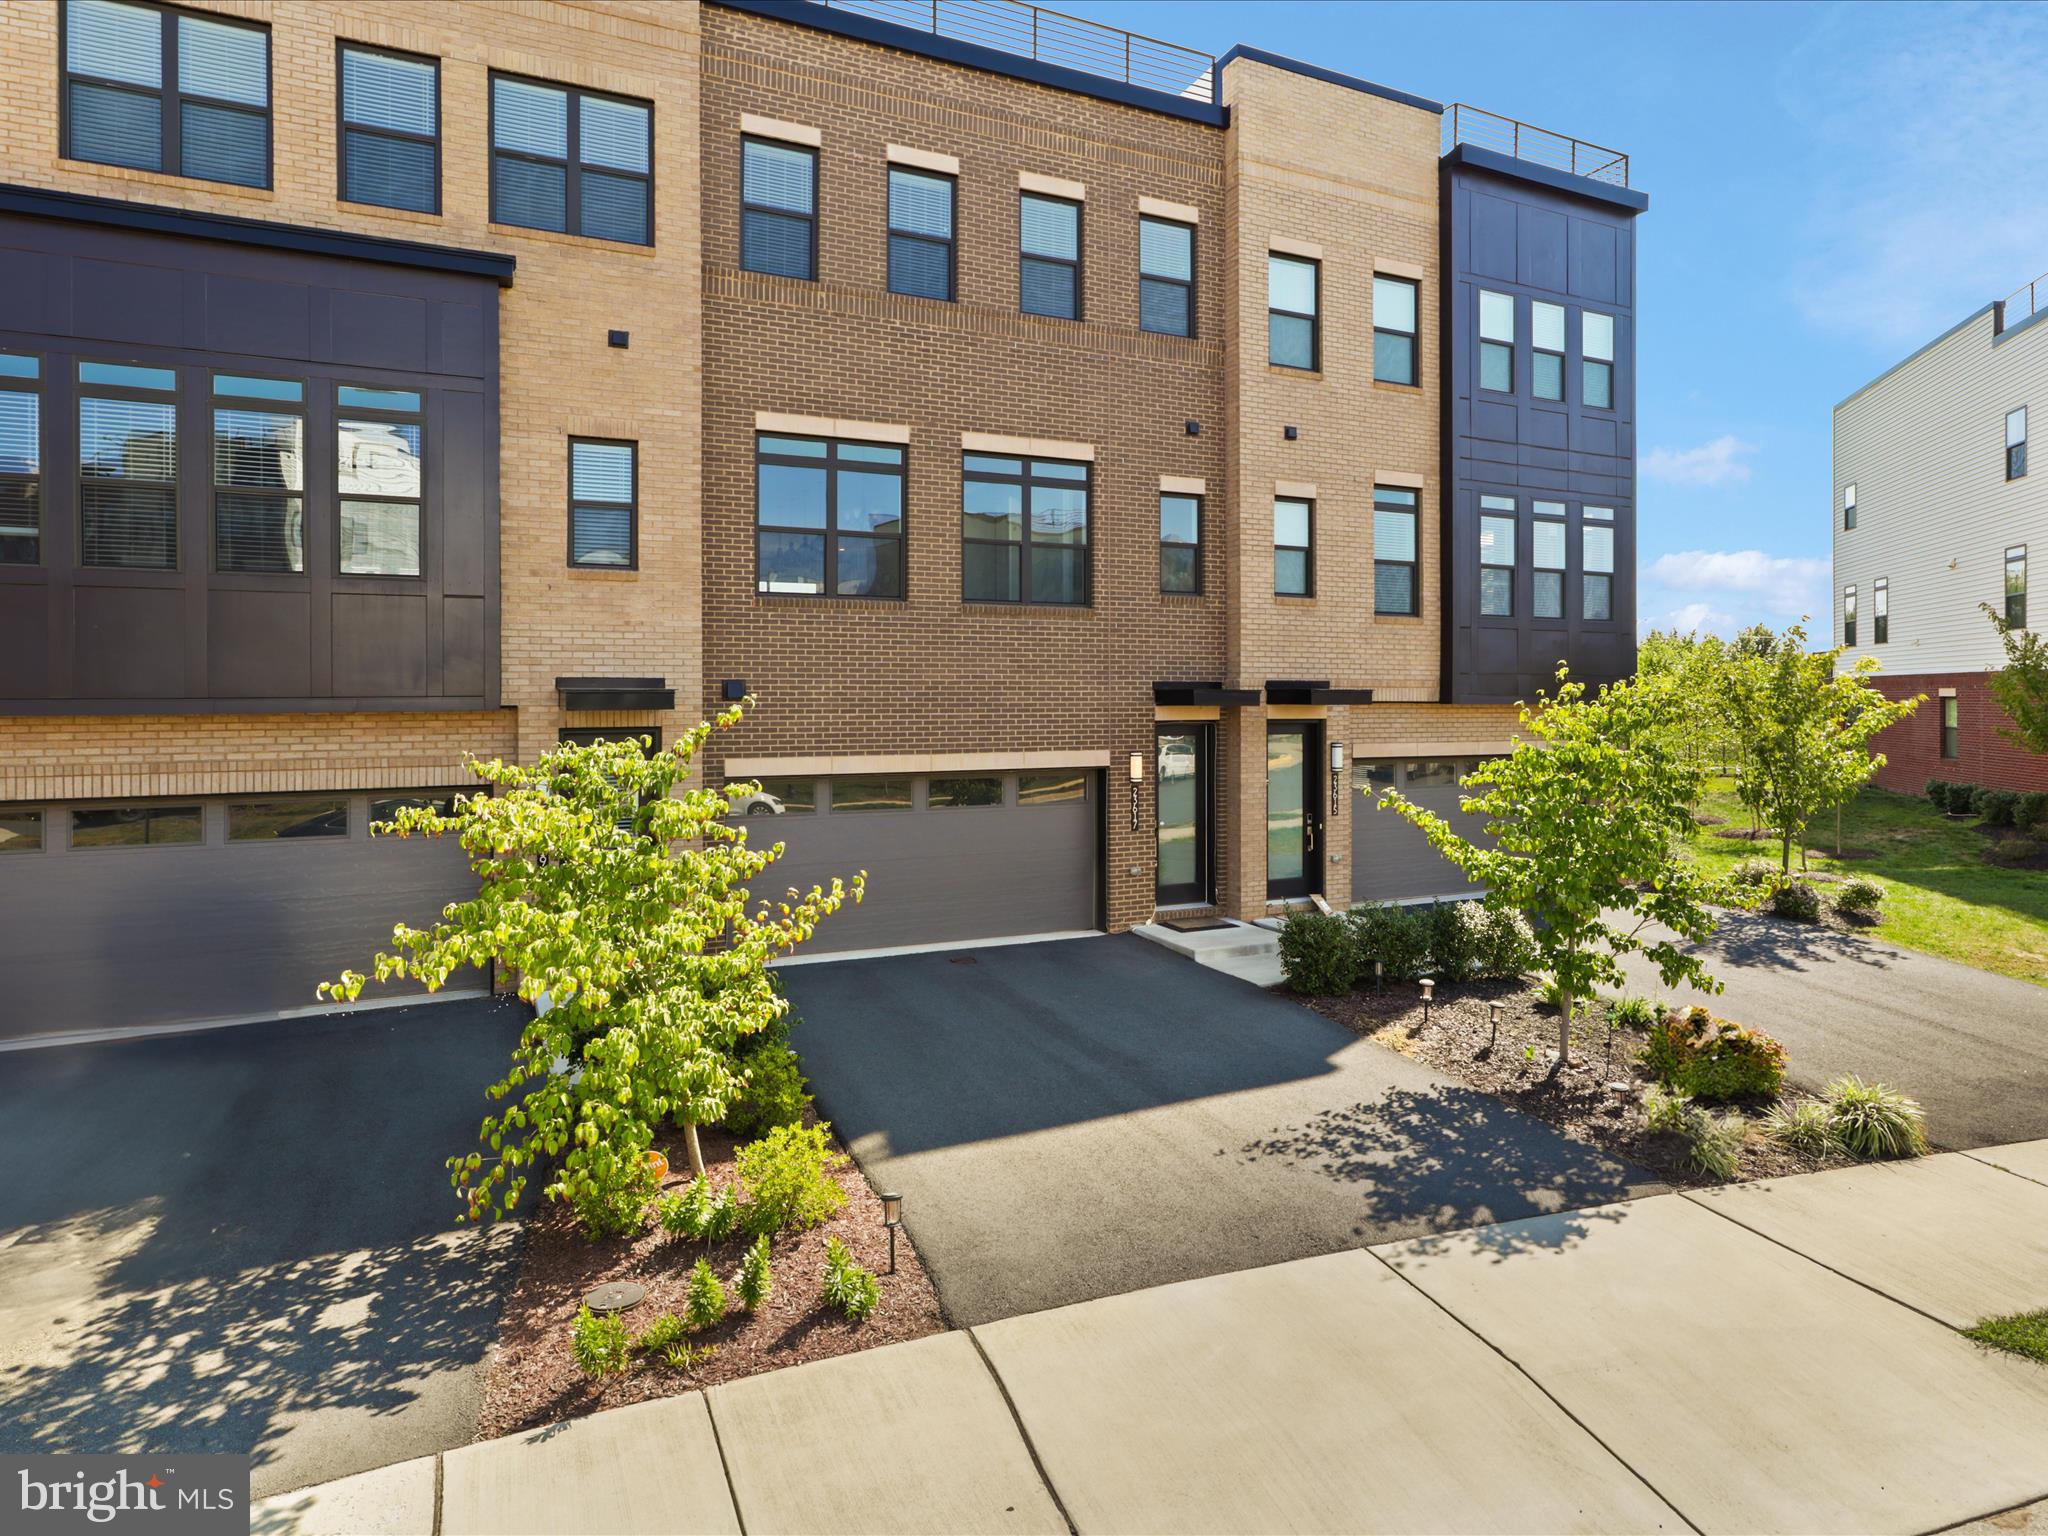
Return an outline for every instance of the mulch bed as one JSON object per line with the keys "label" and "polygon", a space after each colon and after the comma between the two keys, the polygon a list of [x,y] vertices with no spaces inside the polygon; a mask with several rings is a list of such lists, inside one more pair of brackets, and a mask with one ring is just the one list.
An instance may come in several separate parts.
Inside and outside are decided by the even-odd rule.
{"label": "mulch bed", "polygon": [[[922,1337],[947,1328],[935,1293],[906,1231],[897,1232],[897,1272],[888,1274],[888,1240],[879,1199],[850,1159],[836,1174],[849,1199],[839,1214],[819,1227],[773,1239],[773,1294],[758,1313],[745,1313],[731,1294],[731,1280],[749,1243],[743,1236],[715,1246],[669,1237],[655,1222],[637,1238],[586,1241],[565,1206],[547,1202],[527,1221],[516,1280],[506,1300],[488,1367],[476,1439],[485,1440],[575,1416],[681,1393],[787,1366]],[[719,1326],[691,1335],[692,1346],[715,1345],[716,1354],[687,1373],[650,1360],[626,1375],[591,1380],[577,1368],[570,1350],[570,1326],[587,1291],[610,1280],[629,1280],[647,1287],[647,1296],[623,1315],[635,1333],[666,1311],[684,1316],[689,1271],[702,1255],[727,1285],[731,1308]],[[881,1282],[881,1304],[857,1325],[819,1305],[826,1238],[837,1237]],[[715,1187],[734,1182],[733,1139],[709,1129],[700,1134],[708,1173]],[[662,1192],[678,1191],[689,1183],[688,1159],[679,1133],[659,1143],[672,1165]]]}
{"label": "mulch bed", "polygon": [[[2048,834],[2048,828],[2022,828],[1981,825],[1976,829],[1988,840],[1982,855],[1984,862],[1998,868],[2039,870],[2048,868]],[[2038,849],[2031,857],[2009,862],[2002,858],[1994,857],[1994,851],[2004,844],[2018,840],[2035,841]]]}
{"label": "mulch bed", "polygon": [[[1379,995],[1366,988],[1341,997],[1297,999],[1308,1007],[1376,1043],[1489,1094],[1572,1137],[1635,1164],[1673,1185],[1714,1184],[1682,1167],[1683,1138],[1646,1130],[1642,1099],[1654,1082],[1636,1061],[1647,1039],[1644,1031],[1608,1030],[1603,1012],[1575,1022],[1571,1062],[1562,1072],[1550,1072],[1557,1036],[1557,1015],[1525,981],[1513,980],[1441,986],[1424,1025],[1423,1008],[1412,985],[1390,985]],[[1805,1155],[1770,1142],[1754,1124],[1741,1154],[1742,1179],[1759,1179],[1844,1165],[1845,1157]],[[1771,1107],[1766,1101],[1712,1106],[1757,1120]],[[1505,1004],[1497,1041],[1491,1039],[1488,1004],[1496,999]],[[1805,1097],[1788,1089],[1787,1098]]]}

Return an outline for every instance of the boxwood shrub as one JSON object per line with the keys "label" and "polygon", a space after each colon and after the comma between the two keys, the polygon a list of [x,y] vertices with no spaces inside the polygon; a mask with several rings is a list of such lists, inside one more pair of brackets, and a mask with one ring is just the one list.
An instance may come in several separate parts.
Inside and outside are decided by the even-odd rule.
{"label": "boxwood shrub", "polygon": [[1279,953],[1289,989],[1304,996],[1335,996],[1349,991],[1358,975],[1358,952],[1353,929],[1343,917],[1312,910],[1291,912],[1281,927]]}
{"label": "boxwood shrub", "polygon": [[1770,901],[1772,913],[1781,918],[1810,923],[1818,921],[1821,915],[1821,898],[1816,886],[1796,878],[1779,883],[1772,891]]}

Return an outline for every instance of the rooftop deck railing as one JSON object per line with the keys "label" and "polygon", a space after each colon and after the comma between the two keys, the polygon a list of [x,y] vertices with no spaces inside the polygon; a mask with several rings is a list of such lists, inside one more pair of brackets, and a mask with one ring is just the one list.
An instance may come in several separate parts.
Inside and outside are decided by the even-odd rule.
{"label": "rooftop deck railing", "polygon": [[2043,274],[2000,301],[1997,312],[1998,329],[2001,333],[2029,319],[2048,303],[2048,274]]}
{"label": "rooftop deck railing", "polygon": [[1629,157],[1622,152],[1459,103],[1446,108],[1443,117],[1443,148],[1446,152],[1460,144],[1470,144],[1514,158],[1622,187],[1629,186]]}
{"label": "rooftop deck railing", "polygon": [[809,0],[814,3],[1100,77],[1210,105],[1218,100],[1214,56],[1016,0]]}

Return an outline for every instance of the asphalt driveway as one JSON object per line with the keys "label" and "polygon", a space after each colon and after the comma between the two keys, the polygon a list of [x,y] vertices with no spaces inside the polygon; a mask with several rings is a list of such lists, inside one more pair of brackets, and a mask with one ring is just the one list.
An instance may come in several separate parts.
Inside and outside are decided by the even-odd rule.
{"label": "asphalt driveway", "polygon": [[1754,914],[1725,913],[1712,940],[1696,948],[1726,990],[1717,996],[1669,992],[1639,959],[1627,964],[1632,990],[1685,1003],[1703,1002],[1719,1015],[1763,1029],[1787,1047],[1789,1079],[1812,1089],[1845,1072],[1883,1081],[1918,1098],[1927,1112],[1927,1132],[1938,1147],[1961,1150],[2048,1137],[2048,989],[1886,943],[1880,928],[1867,938]]}
{"label": "asphalt driveway", "polygon": [[458,1208],[442,1160],[469,1148],[518,1028],[522,1010],[482,999],[172,1036],[0,1054],[0,1424],[0,1452],[136,1451],[254,1453],[257,1496],[467,1443],[474,1431],[482,1366],[510,1274],[510,1231],[450,1230]]}
{"label": "asphalt driveway", "polygon": [[876,1185],[905,1195],[905,1221],[954,1322],[971,1325],[1144,1287],[1365,1245],[1595,1205],[1659,1188],[1647,1175],[1382,1048],[1303,1008],[1126,934],[1049,943],[805,965],[781,973],[802,1020],[793,1036],[819,1102]]}

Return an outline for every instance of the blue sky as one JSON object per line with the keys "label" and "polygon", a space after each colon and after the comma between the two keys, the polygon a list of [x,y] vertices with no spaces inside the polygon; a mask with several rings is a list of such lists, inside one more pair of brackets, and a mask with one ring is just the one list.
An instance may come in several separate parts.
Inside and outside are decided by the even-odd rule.
{"label": "blue sky", "polygon": [[2048,270],[2048,167],[2048,5],[1345,4],[1332,0],[1066,0],[1058,8],[1218,54],[1240,41],[1448,102],[1460,101],[1624,150],[1652,206],[1639,225],[1639,612],[1644,625],[1711,628],[1726,633],[1756,618],[1782,625],[1811,612],[1825,628],[1830,524],[1830,414],[1838,400],[1972,311]]}

